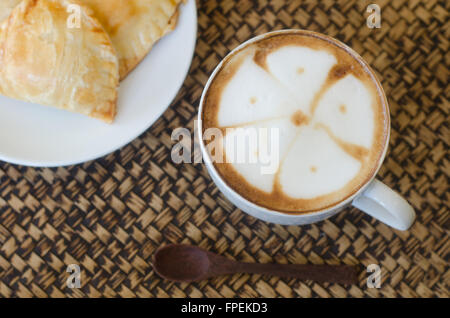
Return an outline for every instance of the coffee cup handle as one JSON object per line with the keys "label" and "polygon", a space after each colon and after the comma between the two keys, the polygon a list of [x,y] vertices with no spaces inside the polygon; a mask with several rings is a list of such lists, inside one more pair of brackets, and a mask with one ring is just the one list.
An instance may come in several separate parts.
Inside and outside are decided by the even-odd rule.
{"label": "coffee cup handle", "polygon": [[413,223],[415,218],[415,213],[413,207],[401,196],[383,183],[377,180],[373,180],[369,186],[364,191],[364,192],[355,198],[352,203],[355,207],[386,224],[392,227],[403,231],[409,229]]}

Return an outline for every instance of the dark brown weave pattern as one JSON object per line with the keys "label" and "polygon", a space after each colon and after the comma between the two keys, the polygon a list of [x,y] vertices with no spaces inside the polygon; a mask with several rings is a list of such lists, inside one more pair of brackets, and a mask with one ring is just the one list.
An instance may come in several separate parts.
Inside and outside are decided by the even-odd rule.
{"label": "dark brown weave pattern", "polygon": [[[450,172],[449,141],[449,74],[450,2],[445,0],[343,1],[283,0],[237,1],[208,0],[198,2],[199,30],[196,52],[189,75],[175,101],[158,122],[142,136],[124,148],[102,159],[72,167],[53,169],[36,169],[0,163],[0,296],[9,297],[262,297],[449,297],[449,176]],[[202,164],[175,165],[171,160],[171,131],[178,126],[192,129],[202,89],[213,69],[226,54],[240,43],[258,34],[285,28],[302,28],[321,32],[339,38],[359,52],[377,72],[388,96],[392,117],[392,133],[389,153],[378,177],[407,198],[417,211],[417,221],[408,232],[397,231],[352,208],[326,221],[314,225],[288,227],[264,223],[244,214],[227,201],[215,187]],[[362,269],[359,285],[350,287],[252,275],[235,275],[192,284],[172,283],[161,279],[153,272],[150,261],[155,249],[161,245],[180,242],[197,245],[239,260],[282,263],[379,264],[382,269],[381,289],[370,289],[366,287],[367,273]],[[366,6],[372,2],[380,5],[382,16],[381,29],[371,29],[366,26]],[[79,264],[82,270],[82,289],[69,289],[66,285],[68,264]]]}

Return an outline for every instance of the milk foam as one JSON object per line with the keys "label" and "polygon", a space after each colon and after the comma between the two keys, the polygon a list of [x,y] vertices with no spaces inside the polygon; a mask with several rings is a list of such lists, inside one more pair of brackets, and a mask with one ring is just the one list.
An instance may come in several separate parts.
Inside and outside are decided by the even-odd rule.
{"label": "milk foam", "polygon": [[306,47],[288,46],[277,50],[267,56],[267,64],[268,72],[283,85],[283,87],[294,95],[296,100],[296,110],[300,109],[304,112],[308,112],[315,94],[320,88],[325,81],[332,66],[337,63],[336,58],[331,54],[327,52],[314,50]]}
{"label": "milk foam", "polygon": [[218,115],[218,120],[221,127],[231,126],[253,122],[281,116],[288,116],[298,108],[295,100],[278,81],[263,69],[254,63],[252,56],[248,55],[244,60],[236,73],[223,92]]}
{"label": "milk foam", "polygon": [[314,115],[314,123],[325,123],[333,132],[338,137],[348,142],[369,148],[372,146],[373,141],[375,116],[372,107],[372,96],[365,86],[356,78],[352,75],[348,75],[330,88],[325,94],[320,101]]}
{"label": "milk foam", "polygon": [[321,129],[317,129],[309,126],[304,126],[301,130],[286,158],[281,166],[280,177],[279,181],[284,192],[289,196],[294,198],[311,199],[338,190],[354,178],[359,171],[361,166],[360,162],[349,155],[344,151]]}
{"label": "milk foam", "polygon": [[[273,191],[276,173],[279,169],[280,161],[286,154],[293,139],[296,137],[297,129],[288,117],[270,120],[254,124],[244,125],[242,128],[249,131],[253,130],[257,133],[258,143],[253,143],[249,142],[250,138],[245,138],[245,147],[249,156],[254,155],[256,156],[255,160],[243,162],[236,162],[237,150],[237,146],[233,147],[233,151],[225,151],[227,162],[231,162],[236,171],[240,174],[251,184],[263,191],[269,193]],[[262,166],[269,164],[266,159],[261,157],[266,150],[271,151],[278,151],[277,162],[277,169],[272,173],[262,173]],[[232,139],[236,140],[242,136],[242,131],[239,131],[239,128],[235,128],[228,131],[224,139],[224,147],[226,150]],[[260,127],[269,129],[268,138],[264,138],[260,132]],[[269,130],[278,129],[278,140],[274,140]]]}
{"label": "milk foam", "polygon": [[[373,105],[380,103],[375,84],[369,83],[357,75],[366,71],[355,60],[348,72],[335,72],[339,75],[335,78],[330,77],[342,61],[330,50],[308,47],[294,44],[273,48],[267,53],[263,62],[257,60],[255,56],[257,48],[251,46],[235,56],[236,60],[240,59],[237,69],[222,87],[220,97],[217,102],[217,123],[220,127],[247,128],[275,128],[280,130],[279,151],[279,168],[274,174],[261,174],[262,163],[228,163],[234,169],[222,170],[223,177],[237,187],[242,194],[250,199],[283,211],[283,200],[290,202],[289,209],[302,211],[304,203],[306,209],[321,208],[320,204],[306,204],[311,200],[332,196],[332,200],[337,200],[349,194],[344,188],[364,178],[371,170],[376,153],[374,149],[376,138],[380,133],[377,129],[377,123],[383,115],[377,112],[380,108]],[[247,152],[258,154],[260,144],[246,144]],[[235,137],[236,130],[231,130],[226,135],[224,141]],[[262,198],[256,198],[257,190],[262,192]],[[271,206],[274,197],[278,203]],[[323,205],[331,203],[325,200]],[[267,140],[271,145],[274,140]]]}

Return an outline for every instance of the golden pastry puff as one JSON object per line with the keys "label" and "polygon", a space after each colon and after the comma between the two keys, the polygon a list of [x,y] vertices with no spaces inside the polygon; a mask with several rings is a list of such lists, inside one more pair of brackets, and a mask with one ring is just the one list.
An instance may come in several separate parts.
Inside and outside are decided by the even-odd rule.
{"label": "golden pastry puff", "polygon": [[93,10],[95,15],[102,24],[108,33],[117,52],[119,58],[120,74],[121,79],[125,78],[144,58],[150,51],[155,43],[161,38],[175,28],[177,23],[179,6],[182,0],[83,0],[81,1]]}
{"label": "golden pastry puff", "polygon": [[23,0],[12,12],[8,19],[0,24],[0,94],[33,103],[51,106],[70,111],[79,113],[111,123],[115,117],[119,79],[118,59],[110,39],[98,20],[83,6],[72,0]]}
{"label": "golden pastry puff", "polygon": [[[100,21],[110,37],[117,52],[119,58],[120,74],[122,80],[130,73],[149,52],[157,41],[175,28],[177,23],[179,12],[179,6],[185,0],[78,0],[94,11],[94,15]],[[11,11],[22,0],[0,0],[0,22],[8,17]]]}

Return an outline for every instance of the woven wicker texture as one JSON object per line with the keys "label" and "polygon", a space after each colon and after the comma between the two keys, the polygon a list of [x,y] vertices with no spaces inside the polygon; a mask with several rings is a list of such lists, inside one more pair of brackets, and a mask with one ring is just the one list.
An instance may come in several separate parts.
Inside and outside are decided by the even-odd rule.
{"label": "woven wicker texture", "polygon": [[[52,169],[36,169],[0,163],[0,296],[8,297],[333,297],[449,297],[450,272],[448,264],[450,248],[449,231],[449,110],[450,88],[448,83],[450,23],[448,17],[450,2],[445,0],[345,1],[282,0],[232,1],[207,0],[198,2],[199,30],[196,52],[189,75],[173,104],[150,130],[123,149],[99,160],[72,167]],[[392,117],[392,133],[389,152],[378,177],[407,198],[417,211],[417,221],[408,232],[396,231],[351,207],[329,220],[314,225],[288,227],[268,224],[246,215],[226,200],[214,185],[202,164],[175,165],[171,159],[173,128],[187,127],[192,130],[202,89],[213,69],[226,54],[240,43],[258,34],[284,28],[302,28],[322,32],[340,39],[360,53],[377,72],[389,99]],[[152,271],[151,258],[156,248],[169,242],[194,244],[235,259],[254,262],[354,264],[379,264],[382,270],[381,289],[366,288],[368,273],[361,271],[359,286],[345,286],[241,274],[192,284],[172,283],[161,279]],[[381,6],[382,22],[380,30],[366,27],[366,6],[372,2]],[[82,271],[81,289],[69,289],[66,285],[68,264],[79,264]]]}

